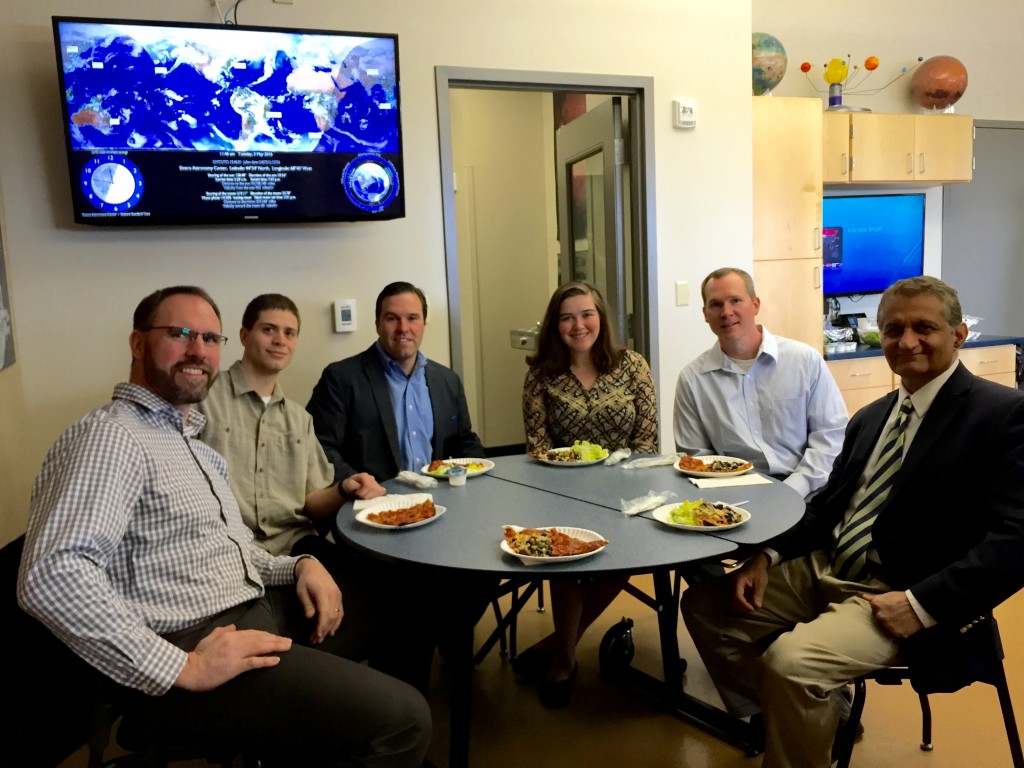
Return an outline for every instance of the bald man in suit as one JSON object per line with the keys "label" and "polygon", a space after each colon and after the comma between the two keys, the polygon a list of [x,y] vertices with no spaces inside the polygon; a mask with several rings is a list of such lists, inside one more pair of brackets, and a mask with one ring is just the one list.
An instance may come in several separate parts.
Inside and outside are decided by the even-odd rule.
{"label": "bald man in suit", "polygon": [[[937,278],[923,277],[899,281],[884,293],[877,312],[886,362],[902,382],[898,389],[859,411],[851,420],[840,455],[823,490],[809,502],[804,517],[793,529],[773,540],[730,576],[686,590],[682,602],[684,620],[729,710],[738,717],[763,712],[766,742],[763,766],[828,766],[841,706],[835,693],[858,675],[906,661],[918,675],[928,675],[933,690],[954,690],[972,681],[961,662],[970,660],[970,653],[956,650],[973,642],[970,627],[1024,585],[1024,399],[1024,393],[975,377],[956,358],[967,334],[956,292]],[[890,481],[876,482],[889,455],[899,459]],[[904,411],[906,426],[896,443],[892,429]],[[876,504],[870,498],[883,485],[886,493]],[[857,518],[862,509],[874,515]]]}

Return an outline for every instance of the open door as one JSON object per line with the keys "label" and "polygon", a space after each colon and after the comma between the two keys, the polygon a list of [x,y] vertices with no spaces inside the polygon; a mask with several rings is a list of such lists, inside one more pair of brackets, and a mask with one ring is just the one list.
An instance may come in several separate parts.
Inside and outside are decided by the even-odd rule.
{"label": "open door", "polygon": [[559,281],[585,280],[597,286],[606,297],[620,341],[646,354],[645,334],[635,326],[636,308],[644,303],[644,296],[635,289],[642,284],[634,257],[636,251],[630,232],[636,232],[635,207],[630,204],[630,179],[628,122],[620,97],[612,97],[558,129],[556,136],[556,173],[559,242],[560,246]]}
{"label": "open door", "polygon": [[[574,277],[594,282],[608,299],[613,322],[625,344],[648,357],[655,331],[652,308],[656,303],[655,246],[646,235],[654,226],[652,81],[648,78],[465,69],[437,67],[438,110],[452,368],[463,377],[472,421],[487,450],[496,455],[523,450],[521,400],[529,331],[540,319],[555,286]],[[557,117],[551,100],[554,94],[584,94],[590,111],[573,119],[556,134]],[[575,208],[584,215],[573,222],[570,173],[574,166],[584,191]]]}

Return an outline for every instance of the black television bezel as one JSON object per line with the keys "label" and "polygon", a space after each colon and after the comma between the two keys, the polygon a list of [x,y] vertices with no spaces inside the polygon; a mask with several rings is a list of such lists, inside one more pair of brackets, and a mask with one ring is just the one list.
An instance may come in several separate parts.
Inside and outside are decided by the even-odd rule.
{"label": "black television bezel", "polygon": [[[399,37],[397,33],[370,32],[276,26],[223,24],[214,23],[60,15],[51,16],[58,78],[57,88],[60,96],[67,176],[71,189],[71,207],[75,223],[83,226],[119,227],[236,226],[240,227],[324,223],[353,223],[394,220],[406,217],[404,139],[403,133]],[[87,151],[74,149],[70,126],[69,105],[65,93],[64,69],[59,24],[64,23],[103,24],[200,29],[209,30],[224,28],[230,32],[239,31],[318,35],[330,37],[357,37],[390,39],[394,46],[395,98],[397,109],[398,152],[385,154],[396,171],[398,187],[394,204],[382,211],[347,214],[315,215],[298,213],[285,216],[264,218],[242,213],[205,216],[191,214],[178,216],[165,215],[155,219],[146,217],[84,217],[88,203],[80,197],[75,154]],[[315,153],[288,153],[301,156]],[[108,154],[97,150],[93,155]],[[175,150],[161,150],[169,153]]]}
{"label": "black television bezel", "polygon": [[[875,198],[920,197],[922,201],[921,256],[921,270],[918,274],[923,274],[927,251],[928,217],[928,192],[923,189],[917,189],[897,190],[887,189],[885,190],[865,190],[849,191],[845,190],[827,191],[822,195],[823,207],[825,199]],[[880,296],[888,286],[875,290],[856,292],[829,293],[825,291],[825,270],[822,264],[822,293],[823,299],[837,299],[866,296]],[[822,261],[824,257],[824,232],[826,228],[823,211],[822,228]]]}

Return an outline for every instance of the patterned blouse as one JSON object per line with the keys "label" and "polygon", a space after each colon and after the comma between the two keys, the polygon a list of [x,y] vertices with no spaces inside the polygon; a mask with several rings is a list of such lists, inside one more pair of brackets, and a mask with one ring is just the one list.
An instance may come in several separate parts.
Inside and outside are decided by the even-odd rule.
{"label": "patterned blouse", "polygon": [[531,367],[526,376],[523,395],[523,411],[527,450],[544,450],[572,445],[575,440],[587,440],[611,450],[627,447],[637,452],[654,453],[658,452],[656,395],[648,364],[640,354],[627,349],[619,365],[609,373],[599,375],[588,391],[570,371],[549,379],[543,378],[537,367]]}

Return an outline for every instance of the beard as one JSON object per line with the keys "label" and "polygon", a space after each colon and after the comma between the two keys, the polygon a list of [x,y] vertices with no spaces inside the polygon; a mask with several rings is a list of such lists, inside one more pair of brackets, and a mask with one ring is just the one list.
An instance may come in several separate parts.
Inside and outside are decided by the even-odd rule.
{"label": "beard", "polygon": [[[176,364],[168,371],[158,368],[151,356],[145,355],[143,361],[143,371],[146,383],[152,391],[174,406],[186,405],[202,402],[219,373],[210,370],[210,366],[200,360],[184,360]],[[183,386],[177,383],[175,375],[187,366],[202,369],[207,375],[206,380],[186,382]]]}

